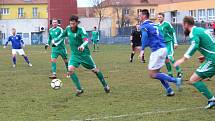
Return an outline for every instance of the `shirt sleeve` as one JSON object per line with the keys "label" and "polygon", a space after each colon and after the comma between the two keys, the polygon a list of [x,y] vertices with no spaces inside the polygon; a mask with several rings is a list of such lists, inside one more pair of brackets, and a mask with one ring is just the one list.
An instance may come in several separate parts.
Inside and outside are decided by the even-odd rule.
{"label": "shirt sleeve", "polygon": [[176,32],[173,26],[169,23],[169,30],[172,35],[174,44],[178,44],[176,36]]}
{"label": "shirt sleeve", "polygon": [[5,44],[6,47],[11,40],[10,37],[8,37],[8,39]]}
{"label": "shirt sleeve", "polygon": [[63,40],[64,42],[64,38],[68,36],[67,33],[67,29],[69,28],[67,28],[63,31],[62,27],[61,29],[61,33],[58,37],[54,38],[55,44],[57,45],[61,43]]}
{"label": "shirt sleeve", "polygon": [[22,44],[24,45],[24,42],[21,35],[19,35],[19,38]]}
{"label": "shirt sleeve", "polygon": [[52,31],[49,31],[48,40],[48,45],[50,45],[52,40],[52,38],[50,32]]}
{"label": "shirt sleeve", "polygon": [[184,57],[189,58],[191,58],[199,48],[199,44],[200,40],[198,36],[195,36],[191,38],[191,44],[189,48],[184,55]]}
{"label": "shirt sleeve", "polygon": [[146,46],[146,44],[148,40],[148,35],[147,31],[143,30],[142,31],[142,39],[141,37],[142,41],[142,50],[144,50]]}
{"label": "shirt sleeve", "polygon": [[81,35],[82,39],[88,38],[88,35],[85,29],[83,27],[81,28],[82,30]]}

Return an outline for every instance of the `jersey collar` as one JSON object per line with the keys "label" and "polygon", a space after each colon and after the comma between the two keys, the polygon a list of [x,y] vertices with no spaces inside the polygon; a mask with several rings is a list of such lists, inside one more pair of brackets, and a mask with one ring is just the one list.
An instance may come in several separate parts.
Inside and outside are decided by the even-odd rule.
{"label": "jersey collar", "polygon": [[197,27],[195,26],[193,26],[189,35],[191,37],[193,34],[193,29]]}

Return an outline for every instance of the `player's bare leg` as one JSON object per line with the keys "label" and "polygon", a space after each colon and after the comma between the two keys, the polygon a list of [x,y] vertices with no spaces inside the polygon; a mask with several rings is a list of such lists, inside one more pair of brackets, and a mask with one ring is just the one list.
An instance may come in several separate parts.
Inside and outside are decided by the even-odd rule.
{"label": "player's bare leg", "polygon": [[208,99],[208,105],[204,108],[209,109],[215,106],[215,98],[212,92],[211,92],[203,81],[204,79],[200,77],[195,73],[191,76],[191,77],[189,81],[189,84],[193,85],[196,89]]}

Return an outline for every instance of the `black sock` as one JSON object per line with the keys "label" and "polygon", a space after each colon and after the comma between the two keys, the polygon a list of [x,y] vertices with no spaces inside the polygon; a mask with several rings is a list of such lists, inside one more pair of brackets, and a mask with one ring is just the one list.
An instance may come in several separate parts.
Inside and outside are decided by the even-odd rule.
{"label": "black sock", "polygon": [[133,58],[135,54],[136,53],[131,53],[131,60],[133,60]]}

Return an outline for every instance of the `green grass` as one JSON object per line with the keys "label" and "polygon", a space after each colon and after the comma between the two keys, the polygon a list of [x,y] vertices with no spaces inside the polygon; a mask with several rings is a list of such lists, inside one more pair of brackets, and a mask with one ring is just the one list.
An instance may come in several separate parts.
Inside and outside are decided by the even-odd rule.
{"label": "green grass", "polygon": [[[147,64],[143,64],[138,61],[136,55],[134,63],[129,63],[128,60],[130,52],[129,46],[123,45],[101,45],[101,52],[92,53],[94,59],[98,67],[102,70],[112,89],[112,93],[108,94],[105,94],[96,76],[82,67],[76,71],[86,92],[80,97],[75,97],[74,94],[75,91],[74,86],[70,79],[64,78],[65,69],[61,59],[58,60],[57,69],[59,78],[63,81],[63,85],[62,89],[56,91],[50,88],[50,84],[51,80],[47,79],[51,68],[50,61],[50,52],[45,52],[43,47],[37,46],[26,47],[25,50],[33,64],[32,68],[27,67],[22,58],[18,56],[17,63],[17,69],[12,69],[11,64],[10,49],[4,49],[0,48],[0,54],[1,56],[0,63],[0,121],[62,121],[81,120],[95,118],[99,121],[189,121],[212,121],[215,117],[215,110],[205,110],[202,108],[198,108],[206,105],[206,99],[191,86],[186,84],[184,85],[183,92],[176,92],[176,96],[172,97],[164,97],[165,93],[159,81],[150,79],[147,74]],[[199,64],[196,55],[193,59],[182,65],[184,72],[184,78],[189,80],[189,77]],[[177,59],[182,56],[188,46],[180,46],[175,54]],[[215,91],[214,81],[206,82],[211,89]],[[118,116],[120,115],[124,115],[124,117],[111,117],[112,116]],[[149,50],[147,50],[146,56],[149,57]],[[162,71],[166,71],[165,67]]]}

